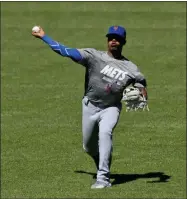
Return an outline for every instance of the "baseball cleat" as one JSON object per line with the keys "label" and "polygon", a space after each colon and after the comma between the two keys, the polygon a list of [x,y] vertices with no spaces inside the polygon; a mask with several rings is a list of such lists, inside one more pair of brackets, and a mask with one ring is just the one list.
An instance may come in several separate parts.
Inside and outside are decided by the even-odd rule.
{"label": "baseball cleat", "polygon": [[112,186],[110,182],[108,182],[96,181],[91,187],[91,189],[100,189],[108,187],[111,187]]}

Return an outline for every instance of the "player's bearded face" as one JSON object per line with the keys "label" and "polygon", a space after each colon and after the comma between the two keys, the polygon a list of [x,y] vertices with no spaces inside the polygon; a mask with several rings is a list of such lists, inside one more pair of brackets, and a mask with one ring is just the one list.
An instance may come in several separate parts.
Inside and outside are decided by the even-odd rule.
{"label": "player's bearded face", "polygon": [[124,40],[120,37],[115,35],[109,35],[108,38],[108,50],[111,51],[121,51],[124,44]]}

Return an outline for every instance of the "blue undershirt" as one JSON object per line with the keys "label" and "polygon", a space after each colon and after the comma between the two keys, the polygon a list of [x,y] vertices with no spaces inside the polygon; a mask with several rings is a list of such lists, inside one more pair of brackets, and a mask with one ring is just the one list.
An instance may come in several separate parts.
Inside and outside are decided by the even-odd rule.
{"label": "blue undershirt", "polygon": [[52,50],[61,55],[65,57],[68,57],[72,59],[77,62],[81,60],[82,58],[81,54],[80,53],[77,49],[73,48],[68,48],[68,47],[61,44],[51,39],[49,36],[45,35],[41,38],[45,43],[47,43],[52,49]]}

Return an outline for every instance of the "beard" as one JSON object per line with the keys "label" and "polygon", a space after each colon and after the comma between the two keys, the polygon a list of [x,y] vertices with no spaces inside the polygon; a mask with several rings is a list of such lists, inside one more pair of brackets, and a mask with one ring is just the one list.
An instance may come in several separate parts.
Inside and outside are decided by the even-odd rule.
{"label": "beard", "polygon": [[117,52],[121,51],[121,47],[117,45],[115,46],[110,46],[110,51],[113,52]]}
{"label": "beard", "polygon": [[118,46],[111,46],[110,50],[113,51],[117,51],[118,50]]}

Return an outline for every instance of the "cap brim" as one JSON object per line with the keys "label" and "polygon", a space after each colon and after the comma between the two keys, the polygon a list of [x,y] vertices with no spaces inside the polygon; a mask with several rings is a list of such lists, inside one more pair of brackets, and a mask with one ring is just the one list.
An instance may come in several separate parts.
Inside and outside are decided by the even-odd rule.
{"label": "cap brim", "polygon": [[111,35],[118,35],[116,36],[123,38],[121,39],[125,39],[125,36],[122,36],[118,34],[114,33],[110,33],[106,34],[106,38],[107,37]]}

